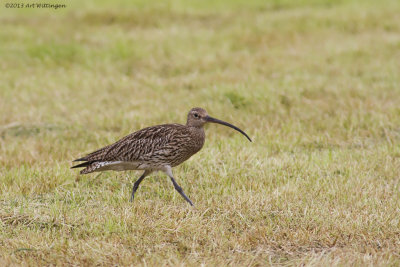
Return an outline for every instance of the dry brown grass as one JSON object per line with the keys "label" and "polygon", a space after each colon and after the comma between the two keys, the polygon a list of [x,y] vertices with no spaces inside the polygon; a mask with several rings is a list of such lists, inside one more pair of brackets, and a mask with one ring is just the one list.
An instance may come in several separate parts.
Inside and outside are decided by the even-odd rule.
{"label": "dry brown grass", "polygon": [[[395,266],[400,264],[399,182],[400,152],[400,6],[398,1],[263,1],[169,1],[161,3],[120,1],[111,3],[103,1],[68,2],[69,8],[60,11],[0,9],[0,186],[0,265],[222,265],[304,265],[315,266],[370,265]],[[77,172],[69,169],[71,160],[143,127],[166,122],[184,122],[188,110],[195,106],[205,107],[214,117],[233,122],[247,131],[254,141],[251,145],[241,136],[225,128],[214,125],[207,127],[207,142],[200,153],[175,170],[177,180],[196,205],[195,209],[188,206],[162,174],[155,174],[144,181],[133,204],[128,201],[132,183],[140,173],[106,173],[99,175],[79,176]]]}

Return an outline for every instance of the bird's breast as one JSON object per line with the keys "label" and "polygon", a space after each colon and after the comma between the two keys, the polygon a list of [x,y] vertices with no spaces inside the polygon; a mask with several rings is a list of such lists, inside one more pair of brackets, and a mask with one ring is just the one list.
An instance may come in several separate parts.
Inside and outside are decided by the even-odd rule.
{"label": "bird's breast", "polygon": [[171,162],[171,166],[176,166],[182,163],[188,159],[199,151],[200,151],[204,144],[205,140],[205,136],[204,129],[200,128],[202,129],[197,129],[191,130],[190,134],[180,145],[176,146],[173,153],[174,157],[171,158],[173,162]]}

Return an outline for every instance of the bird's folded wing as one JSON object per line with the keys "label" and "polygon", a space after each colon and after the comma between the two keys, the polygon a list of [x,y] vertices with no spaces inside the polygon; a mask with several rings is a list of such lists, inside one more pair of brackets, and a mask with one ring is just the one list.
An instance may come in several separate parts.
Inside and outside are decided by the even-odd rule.
{"label": "bird's folded wing", "polygon": [[128,161],[145,160],[155,154],[169,151],[174,145],[176,139],[182,139],[185,135],[190,135],[183,130],[178,131],[178,125],[158,125],[160,126],[146,128],[131,134],[123,138],[115,143],[93,152],[84,157],[77,160],[78,161],[87,161],[91,162],[98,161]]}

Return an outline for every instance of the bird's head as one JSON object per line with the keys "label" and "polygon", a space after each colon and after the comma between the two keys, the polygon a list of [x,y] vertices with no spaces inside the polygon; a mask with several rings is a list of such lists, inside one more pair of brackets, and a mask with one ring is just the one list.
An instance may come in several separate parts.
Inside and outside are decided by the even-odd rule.
{"label": "bird's head", "polygon": [[239,128],[231,124],[218,119],[212,117],[208,115],[207,111],[205,109],[196,107],[191,109],[188,114],[187,121],[186,125],[192,127],[203,127],[206,123],[210,122],[212,123],[216,123],[227,126],[236,130],[245,135],[248,140],[251,141],[251,140],[247,134]]}

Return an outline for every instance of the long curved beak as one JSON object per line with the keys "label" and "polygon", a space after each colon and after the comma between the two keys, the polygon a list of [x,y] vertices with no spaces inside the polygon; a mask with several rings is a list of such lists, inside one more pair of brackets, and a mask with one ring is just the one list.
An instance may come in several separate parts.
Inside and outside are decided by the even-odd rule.
{"label": "long curved beak", "polygon": [[207,122],[216,123],[227,126],[234,129],[242,134],[251,142],[253,142],[252,141],[248,135],[243,131],[239,128],[231,124],[215,118],[208,116],[206,116],[205,119]]}

